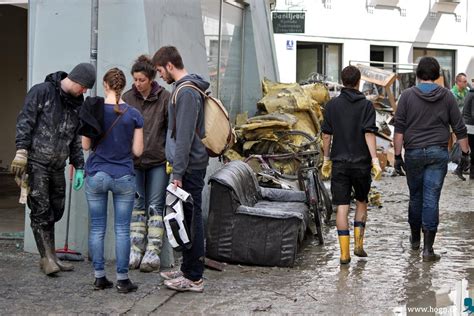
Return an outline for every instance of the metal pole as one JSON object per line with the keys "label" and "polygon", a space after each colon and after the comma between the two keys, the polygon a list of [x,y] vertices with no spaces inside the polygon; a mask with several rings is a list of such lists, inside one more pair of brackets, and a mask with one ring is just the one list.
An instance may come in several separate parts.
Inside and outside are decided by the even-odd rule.
{"label": "metal pole", "polygon": [[[90,60],[91,64],[95,67],[96,71],[97,76],[97,63],[98,41],[98,15],[99,7],[98,0],[91,0],[91,33],[90,56]],[[97,95],[97,82],[90,91],[90,95],[94,97]]]}
{"label": "metal pole", "polygon": [[217,77],[216,92],[217,98],[220,98],[220,81],[221,77],[220,73],[221,63],[222,40],[222,33],[223,5],[223,0],[220,1],[219,22],[219,27],[218,44],[218,48],[217,69]]}

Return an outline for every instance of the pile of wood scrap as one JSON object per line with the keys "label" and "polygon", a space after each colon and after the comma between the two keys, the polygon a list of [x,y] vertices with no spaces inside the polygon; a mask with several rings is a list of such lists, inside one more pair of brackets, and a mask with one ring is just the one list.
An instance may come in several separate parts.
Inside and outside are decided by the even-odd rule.
{"label": "pile of wood scrap", "polygon": [[396,110],[396,101],[392,91],[393,85],[397,77],[396,73],[378,68],[357,64],[357,66],[361,72],[362,90],[373,104],[376,111],[376,124],[379,130],[376,134],[377,142],[377,154],[382,165],[394,165],[393,144],[393,137],[394,129],[392,125],[393,117]]}

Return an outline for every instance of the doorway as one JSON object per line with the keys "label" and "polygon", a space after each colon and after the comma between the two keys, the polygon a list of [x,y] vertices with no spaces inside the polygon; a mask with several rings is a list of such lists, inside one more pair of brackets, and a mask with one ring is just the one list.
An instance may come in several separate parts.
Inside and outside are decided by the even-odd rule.
{"label": "doorway", "polygon": [[[383,63],[396,63],[397,58],[396,54],[397,52],[396,47],[390,46],[384,46],[370,45],[370,60],[372,62],[369,66],[381,68],[386,70],[390,70],[396,72],[396,65],[384,64]],[[382,63],[375,63],[378,61]]]}
{"label": "doorway", "polygon": [[0,118],[2,129],[0,136],[0,218],[0,238],[22,238],[24,229],[24,223],[25,209],[24,205],[18,203],[20,191],[9,171],[9,167],[15,153],[16,118],[23,105],[27,89],[27,30],[28,20],[27,1],[23,4],[15,5],[0,4],[0,47],[3,47],[0,51],[0,85],[2,89],[2,114]]}

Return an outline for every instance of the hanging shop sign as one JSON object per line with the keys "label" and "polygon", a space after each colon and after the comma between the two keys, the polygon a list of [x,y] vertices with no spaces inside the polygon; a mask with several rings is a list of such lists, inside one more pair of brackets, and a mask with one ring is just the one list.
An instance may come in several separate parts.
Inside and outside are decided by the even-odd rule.
{"label": "hanging shop sign", "polygon": [[305,33],[305,12],[272,12],[272,16],[273,28],[274,33]]}

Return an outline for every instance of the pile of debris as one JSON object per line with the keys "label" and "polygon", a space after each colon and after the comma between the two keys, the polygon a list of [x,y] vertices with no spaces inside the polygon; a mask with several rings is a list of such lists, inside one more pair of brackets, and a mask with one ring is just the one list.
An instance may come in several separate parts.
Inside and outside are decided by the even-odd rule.
{"label": "pile of debris", "polygon": [[[319,83],[302,86],[296,83],[286,84],[263,80],[263,97],[257,104],[257,115],[249,118],[247,113],[239,114],[236,119],[236,131],[238,138],[236,145],[225,155],[231,160],[241,159],[253,154],[265,154],[277,152],[280,147],[281,133],[287,131],[300,131],[320,141],[320,125],[323,119],[322,109],[330,98],[328,89],[323,83]],[[293,144],[299,145],[306,140],[300,135],[289,136]]]}

